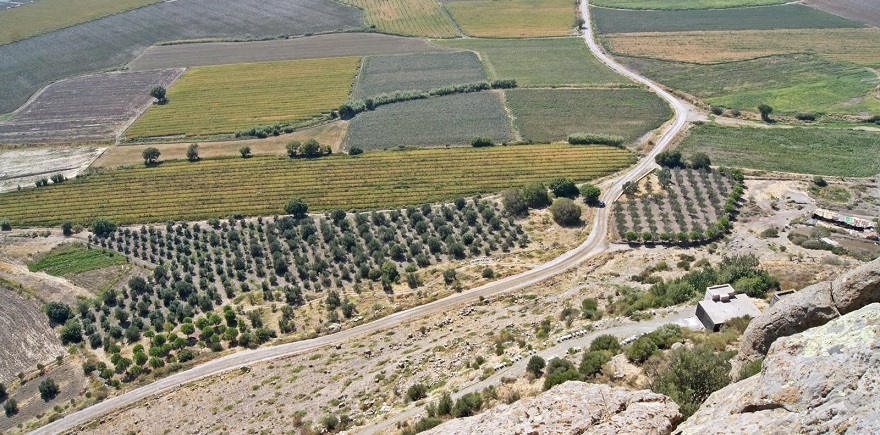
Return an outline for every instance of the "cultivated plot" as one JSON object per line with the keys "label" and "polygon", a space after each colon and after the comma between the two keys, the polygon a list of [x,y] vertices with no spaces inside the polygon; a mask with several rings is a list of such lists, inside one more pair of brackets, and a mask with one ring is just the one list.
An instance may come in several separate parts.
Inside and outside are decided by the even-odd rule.
{"label": "cultivated plot", "polygon": [[624,9],[649,10],[678,10],[701,9],[713,9],[730,8],[748,6],[760,6],[782,4],[787,3],[787,0],[691,0],[684,2],[677,0],[591,0],[591,5],[611,8]]}
{"label": "cultivated plot", "polygon": [[4,332],[0,338],[0,382],[8,385],[20,372],[32,370],[38,363],[44,364],[65,353],[65,349],[61,345],[56,334],[50,327],[46,316],[35,303],[24,299],[11,290],[0,286],[0,304],[3,308],[0,312],[0,326]]}
{"label": "cultivated plot", "polygon": [[472,50],[479,53],[492,79],[516,79],[518,86],[577,86],[590,85],[605,86],[634,85],[630,81],[619,75],[596,59],[589,51],[581,38],[566,38],[518,39],[465,39],[435,42],[441,46]]}
{"label": "cultivated plot", "polygon": [[507,101],[523,139],[538,142],[564,141],[570,133],[596,133],[622,136],[627,143],[633,143],[650,131],[658,127],[671,117],[671,112],[667,104],[653,93],[645,90],[637,89],[515,89],[505,91]]}
{"label": "cultivated plot", "polygon": [[10,119],[0,123],[0,143],[15,144],[64,142],[69,143],[90,141],[111,140],[148,107],[155,99],[148,94],[154,86],[168,87],[183,73],[182,69],[139,72],[113,72],[79,77],[54,83],[23,107]]}
{"label": "cultivated plot", "polygon": [[195,163],[170,162],[154,167],[109,171],[47,187],[0,194],[0,216],[6,216],[17,225],[58,225],[66,220],[86,223],[99,216],[114,219],[118,223],[163,222],[170,220],[196,220],[242,213],[248,215],[270,215],[280,213],[284,203],[292,197],[302,197],[313,210],[390,208],[400,206],[447,201],[455,197],[494,192],[533,181],[546,181],[558,177],[567,177],[580,182],[611,173],[635,162],[634,154],[619,148],[595,146],[535,145],[482,148],[460,148],[366,153],[355,157],[340,155],[308,160],[283,157],[261,157],[206,160]]}
{"label": "cultivated plot", "polygon": [[369,57],[364,61],[354,95],[356,99],[374,95],[398,91],[417,90],[426,91],[436,88],[460,84],[483,82],[487,80],[485,72],[477,56],[469,51],[451,53],[435,53]]}
{"label": "cultivated plot", "polygon": [[570,35],[574,32],[575,22],[575,8],[572,2],[565,0],[495,0],[493,1],[467,1],[446,3],[445,6],[466,35],[478,37],[493,37],[497,38],[563,36]]}
{"label": "cultivated plot", "polygon": [[805,0],[803,3],[812,7],[837,15],[861,22],[876,27],[880,27],[880,3],[872,0]]}
{"label": "cultivated plot", "polygon": [[383,32],[407,36],[417,36],[433,38],[451,38],[460,36],[458,29],[449,17],[442,9],[437,1],[430,0],[344,0],[344,2],[357,6],[364,11],[364,20],[366,24]]}
{"label": "cultivated plot", "polygon": [[350,121],[348,134],[345,143],[346,149],[357,147],[367,150],[374,150],[392,148],[399,146],[436,146],[469,144],[474,137],[487,137],[498,143],[513,141],[509,120],[498,92],[485,91],[476,93],[460,94],[409,101],[382,106],[372,111],[363,112]]}
{"label": "cultivated plot", "polygon": [[710,124],[694,127],[679,147],[687,155],[701,150],[711,157],[713,164],[765,170],[834,176],[871,177],[880,173],[880,143],[877,132],[823,128],[769,128],[723,127]]}
{"label": "cultivated plot", "polygon": [[168,92],[168,104],[153,106],[125,132],[128,138],[180,135],[194,136],[229,133],[244,129],[267,125],[300,123],[329,112],[346,102],[361,58],[353,57],[334,58],[200,67],[189,69]]}
{"label": "cultivated plot", "polygon": [[596,31],[603,34],[614,33],[659,32],[706,30],[758,30],[811,28],[811,29],[863,27],[863,24],[830,14],[803,5],[782,5],[774,6],[709,10],[669,11],[641,11],[593,7],[591,11]]}
{"label": "cultivated plot", "polygon": [[50,82],[128,63],[144,48],[161,41],[216,37],[241,38],[251,34],[256,37],[284,34],[296,35],[362,27],[362,14],[358,9],[327,0],[191,0],[161,3],[122,13],[6,45],[0,46],[0,113],[12,111],[27,100],[29,96]]}
{"label": "cultivated plot", "polygon": [[0,161],[0,192],[16,190],[20,188],[33,187],[36,179],[46,178],[59,173],[69,179],[74,177],[81,171],[85,169],[106,150],[105,146],[72,146],[68,145],[46,146],[27,145],[18,147],[2,147],[2,158]]}
{"label": "cultivated plot", "polygon": [[426,40],[373,33],[337,33],[289,39],[248,42],[222,42],[152,46],[147,49],[136,59],[129,64],[131,70],[143,70],[244,63],[336,57],[380,55],[451,51],[445,47],[429,44]]}

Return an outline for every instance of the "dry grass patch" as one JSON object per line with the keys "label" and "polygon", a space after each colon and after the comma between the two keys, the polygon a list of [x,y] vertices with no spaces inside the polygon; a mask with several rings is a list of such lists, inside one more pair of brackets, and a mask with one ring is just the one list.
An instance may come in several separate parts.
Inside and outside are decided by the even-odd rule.
{"label": "dry grass patch", "polygon": [[572,2],[565,0],[496,0],[494,1],[474,1],[447,3],[445,6],[467,35],[478,37],[495,37],[500,38],[519,37],[566,36],[572,34],[575,21],[575,8]]}

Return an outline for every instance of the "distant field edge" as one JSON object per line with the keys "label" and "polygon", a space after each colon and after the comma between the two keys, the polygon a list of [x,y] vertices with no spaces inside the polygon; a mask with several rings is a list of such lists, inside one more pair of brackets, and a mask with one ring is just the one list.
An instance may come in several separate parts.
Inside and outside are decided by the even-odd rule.
{"label": "distant field edge", "polygon": [[608,8],[618,9],[639,10],[669,10],[673,11],[688,10],[719,9],[779,5],[784,4],[789,2],[789,0],[693,0],[683,3],[679,0],[592,0],[591,5]]}

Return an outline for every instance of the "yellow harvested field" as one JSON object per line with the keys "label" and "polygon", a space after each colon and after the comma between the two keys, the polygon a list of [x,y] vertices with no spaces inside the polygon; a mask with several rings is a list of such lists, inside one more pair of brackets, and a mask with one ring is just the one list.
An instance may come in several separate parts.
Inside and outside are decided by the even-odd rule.
{"label": "yellow harvested field", "polygon": [[573,34],[576,15],[574,3],[568,0],[495,0],[491,1],[467,1],[446,3],[445,6],[459,24],[465,34],[470,36],[500,38],[527,37],[566,36]]}
{"label": "yellow harvested field", "polygon": [[168,91],[168,104],[151,106],[126,132],[127,138],[174,136],[178,135],[195,136],[229,133],[259,126],[303,122],[332,111],[347,100],[360,61],[358,57],[316,59],[200,67],[188,69]]}
{"label": "yellow harvested field", "polygon": [[436,0],[343,0],[343,2],[351,4],[363,10],[365,23],[374,26],[382,32],[407,36],[417,36],[433,38],[451,38],[461,36],[454,24]]}
{"label": "yellow harvested field", "polygon": [[880,28],[842,28],[838,29],[798,29],[725,31],[658,32],[614,34],[604,37],[605,45],[615,54],[703,64],[744,60],[776,54],[807,53],[817,53],[833,59],[847,61],[862,65],[874,67],[880,66]]}

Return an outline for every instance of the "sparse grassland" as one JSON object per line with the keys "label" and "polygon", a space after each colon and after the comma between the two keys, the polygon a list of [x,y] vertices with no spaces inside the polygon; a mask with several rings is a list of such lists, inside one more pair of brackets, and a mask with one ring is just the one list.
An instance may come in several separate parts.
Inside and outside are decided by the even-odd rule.
{"label": "sparse grassland", "polygon": [[728,31],[660,32],[617,34],[606,35],[603,40],[604,45],[613,53],[618,55],[646,57],[680,62],[713,63],[744,60],[771,55],[812,52],[834,59],[872,67],[880,66],[880,29],[866,27],[862,28],[826,29],[800,29]]}
{"label": "sparse grassland", "polygon": [[445,86],[488,81],[481,62],[473,52],[462,51],[450,53],[433,53],[368,57],[364,62],[356,88],[355,98],[363,98],[379,94],[398,91],[417,90],[425,91]]}
{"label": "sparse grassland", "polygon": [[494,0],[492,1],[469,1],[446,3],[445,5],[464,33],[470,36],[500,38],[562,36],[571,35],[575,26],[575,8],[572,2],[567,0]]}
{"label": "sparse grassland", "polygon": [[634,85],[597,60],[589,51],[581,38],[566,38],[520,39],[463,39],[439,42],[444,46],[471,50],[479,52],[491,79],[516,79],[518,86],[581,86],[586,85],[607,86]]}
{"label": "sparse grassland", "polygon": [[514,89],[505,92],[509,106],[524,140],[539,142],[564,141],[568,135],[581,132],[620,135],[625,138],[626,142],[632,143],[648,132],[658,127],[672,115],[667,104],[654,94],[645,90],[635,89]]}
{"label": "sparse grassland", "polygon": [[0,13],[0,45],[23,39],[39,34],[129,10],[156,3],[162,0],[42,0]]}
{"label": "sparse grassland", "polygon": [[694,127],[679,147],[686,155],[699,151],[706,152],[711,158],[713,164],[766,170],[836,176],[865,177],[874,176],[880,173],[880,141],[876,132],[822,128],[748,128],[724,127],[710,124]]}
{"label": "sparse grassland", "polygon": [[360,59],[356,57],[334,58],[201,67],[189,69],[168,92],[169,103],[152,107],[125,132],[128,138],[180,135],[192,136],[228,133],[243,129],[264,125],[305,121],[334,109],[347,100]]}
{"label": "sparse grassland", "polygon": [[431,0],[342,0],[360,8],[364,11],[364,19],[367,25],[373,26],[382,32],[407,36],[417,36],[433,38],[450,38],[460,36],[459,32],[449,17],[441,8],[438,2]]}
{"label": "sparse grassland", "polygon": [[702,9],[717,9],[750,6],[758,6],[782,4],[787,2],[787,0],[691,0],[684,2],[677,0],[595,0],[590,3],[596,6],[623,9],[648,10],[679,10]]}
{"label": "sparse grassland", "polygon": [[31,272],[43,271],[51,275],[58,276],[85,272],[111,266],[124,264],[128,263],[126,257],[111,250],[103,249],[91,249],[80,243],[75,243],[60,246],[52,250],[36,261],[27,266]]}
{"label": "sparse grassland", "polygon": [[603,8],[597,7],[592,8],[592,17],[597,32],[602,34],[613,33],[664,32],[706,30],[753,30],[798,29],[853,28],[864,27],[862,24],[805,6],[795,4],[791,5],[709,10],[665,11],[661,10],[641,11]]}
{"label": "sparse grassland", "polygon": [[460,94],[409,101],[382,106],[372,111],[363,112],[350,121],[348,135],[345,142],[345,148],[357,147],[367,150],[372,150],[405,146],[436,146],[469,144],[474,137],[487,137],[498,143],[513,141],[509,120],[498,92],[485,91],[476,93]]}
{"label": "sparse grassland", "polygon": [[873,92],[879,82],[876,73],[868,69],[847,63],[830,60],[811,55],[786,55],[767,57],[744,61],[709,65],[686,64],[639,58],[619,58],[625,63],[635,68],[643,74],[669,87],[682,90],[698,97],[712,105],[754,111],[759,104],[767,104],[774,108],[774,113],[793,114],[800,112],[838,114],[880,113],[880,100]]}
{"label": "sparse grassland", "polygon": [[283,204],[293,196],[302,197],[312,210],[384,208],[450,200],[455,197],[494,192],[533,181],[546,181],[558,177],[567,177],[580,182],[611,173],[635,162],[633,154],[623,149],[603,146],[533,145],[483,148],[459,148],[365,153],[355,157],[339,155],[312,160],[256,156],[250,159],[234,158],[204,160],[197,163],[169,162],[153,167],[109,171],[47,187],[0,194],[0,216],[6,216],[16,225],[57,225],[66,220],[85,222],[104,216],[119,223],[162,222],[170,220],[194,220],[240,213],[248,215],[269,215],[281,213]]}

